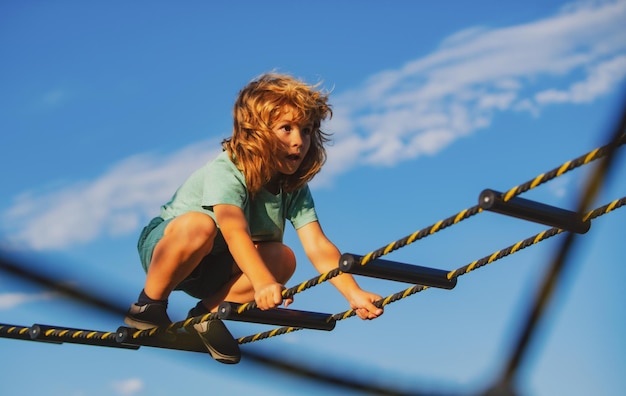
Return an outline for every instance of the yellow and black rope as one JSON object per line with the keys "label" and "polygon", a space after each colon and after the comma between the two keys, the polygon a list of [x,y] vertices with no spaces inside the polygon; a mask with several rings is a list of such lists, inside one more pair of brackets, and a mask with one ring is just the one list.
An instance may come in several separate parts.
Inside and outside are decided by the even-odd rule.
{"label": "yellow and black rope", "polygon": [[[626,134],[622,134],[615,142],[596,149],[573,160],[569,161],[550,171],[539,175],[531,180],[510,189],[505,193],[503,198],[506,202],[512,198],[564,174],[567,172],[596,160],[605,156],[613,145],[620,146],[626,143]],[[371,252],[363,256],[361,260],[361,265],[365,265],[369,262],[398,249],[414,242],[458,223],[483,211],[478,205],[476,205],[438,222],[434,224]]]}
{"label": "yellow and black rope", "polygon": [[29,332],[30,327],[26,327],[22,326],[7,324],[0,324],[0,336],[4,338],[8,338],[26,340],[31,340]]}
{"label": "yellow and black rope", "polygon": [[[117,333],[78,329],[71,329],[38,325],[27,327],[5,324],[0,324],[0,336],[7,338],[53,342],[64,342],[85,344],[89,345],[114,346],[137,349],[139,345],[195,351],[202,351],[202,348],[183,347],[178,343],[181,339],[182,334],[175,331],[181,328],[188,328],[191,324],[216,318],[216,314],[209,314],[195,318],[191,318],[181,322],[174,323],[168,327],[145,330],[131,329],[122,343]],[[452,271],[448,275],[449,279],[456,278],[522,250],[563,232],[563,230],[553,227],[479,259]],[[302,329],[298,327],[283,327],[239,338],[238,343],[244,344],[258,341],[294,332]],[[376,306],[383,307],[430,288],[422,285],[414,286],[388,296],[376,302]],[[626,205],[626,196],[589,212],[583,218],[591,220],[611,212]],[[355,311],[351,309],[346,311],[329,316],[329,319],[342,320],[355,316]],[[162,336],[167,333],[176,335],[169,338]]]}
{"label": "yellow and black rope", "polygon": [[[144,345],[177,349],[176,339],[185,334],[181,329],[189,330],[194,324],[218,318],[216,312],[172,323],[168,326],[144,330],[122,328],[116,333],[76,329],[55,328],[47,326],[43,328],[38,325],[28,327],[0,324],[0,337],[55,342],[71,342],[95,345],[112,346],[116,343],[128,346]],[[460,222],[481,212],[480,206],[476,205],[369,253],[361,258],[360,264],[363,265],[391,252]],[[607,155],[609,145],[591,151],[527,182],[512,188],[502,195],[505,201],[570,171]],[[552,228],[459,268],[448,273],[448,278],[453,279],[563,232],[560,228]],[[282,294],[286,299],[343,273],[338,267],[328,272],[284,290]],[[297,327],[282,327],[270,331],[239,338],[239,344],[248,343],[293,332],[302,329]],[[382,307],[427,289],[427,286],[416,285],[375,302],[377,306]],[[593,219],[610,212],[626,204],[626,198],[621,198],[588,213],[584,217],[584,221]],[[331,315],[329,319],[342,320],[356,315],[352,309],[344,312]],[[249,302],[238,307],[239,312],[256,308],[255,302]],[[626,143],[626,134],[622,134],[612,145],[620,146]],[[196,350],[195,346],[185,346],[182,350]]]}
{"label": "yellow and black rope", "polygon": [[[510,255],[520,251],[525,248],[538,243],[563,232],[563,230],[558,228],[553,227],[540,233],[520,241],[513,245],[497,251],[493,253],[450,272],[448,274],[449,279],[457,278],[472,271]],[[414,286],[393,294],[376,302],[375,305],[379,307],[383,307],[429,288],[428,286],[418,285]],[[301,329],[293,327],[284,327],[240,338],[238,340],[240,344],[248,343],[292,332]],[[584,216],[585,220],[591,220],[608,213],[625,205],[626,205],[626,197],[624,197],[589,212]],[[332,318],[338,321],[354,316],[355,312],[351,309],[344,312],[331,315]]]}

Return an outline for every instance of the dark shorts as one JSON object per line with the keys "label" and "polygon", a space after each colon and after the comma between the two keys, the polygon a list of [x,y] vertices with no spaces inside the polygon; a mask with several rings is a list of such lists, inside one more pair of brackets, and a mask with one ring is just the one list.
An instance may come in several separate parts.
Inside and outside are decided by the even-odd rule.
{"label": "dark shorts", "polygon": [[[200,299],[213,295],[218,291],[231,279],[232,273],[232,265],[234,261],[228,249],[214,249],[209,255],[205,256],[191,274],[175,287],[175,290],[181,290],[193,297]],[[143,229],[140,235],[137,246],[143,268],[147,272],[151,261],[154,248],[163,236],[166,227],[172,219],[164,220],[160,217],[156,217]],[[213,245],[225,247],[226,245],[220,232]]]}

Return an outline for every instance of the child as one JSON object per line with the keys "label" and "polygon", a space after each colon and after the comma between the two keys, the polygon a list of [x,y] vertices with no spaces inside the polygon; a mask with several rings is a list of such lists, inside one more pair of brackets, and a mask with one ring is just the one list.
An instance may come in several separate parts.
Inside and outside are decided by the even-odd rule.
{"label": "child", "polygon": [[[142,232],[138,244],[142,264],[147,273],[145,284],[137,302],[130,307],[125,320],[128,325],[141,329],[169,325],[171,321],[166,312],[168,297],[173,290],[182,290],[201,301],[189,311],[188,318],[214,312],[222,301],[245,303],[254,300],[260,309],[265,310],[277,307],[283,302],[281,292],[295,270],[296,262],[294,254],[282,241],[286,218],[294,226],[308,258],[321,274],[337,267],[341,253],[324,234],[318,221],[308,183],[320,170],[326,158],[325,145],[329,136],[320,130],[321,122],[332,115],[327,94],[291,76],[270,73],[253,80],[240,91],[234,107],[234,127],[232,136],[223,142],[223,152],[215,159],[193,173]],[[238,343],[219,319],[193,325],[214,359],[224,363],[237,363],[241,359]],[[374,319],[384,311],[372,304],[382,297],[361,289],[350,274],[343,274],[330,280],[362,319]],[[292,302],[291,298],[284,301],[286,307]]]}

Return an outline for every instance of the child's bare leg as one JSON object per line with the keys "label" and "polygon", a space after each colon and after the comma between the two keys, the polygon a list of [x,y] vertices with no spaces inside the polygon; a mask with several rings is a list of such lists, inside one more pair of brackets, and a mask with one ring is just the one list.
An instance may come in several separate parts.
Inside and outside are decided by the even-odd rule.
{"label": "child's bare leg", "polygon": [[172,220],[165,229],[163,237],[156,245],[147,274],[144,290],[149,297],[156,300],[163,300],[167,299],[176,286],[192,272],[203,257],[211,251],[217,231],[215,223],[210,216],[199,212],[189,212]]}
{"label": "child's bare leg", "polygon": [[[295,271],[296,265],[296,261],[295,256],[292,250],[284,244],[276,242],[261,243],[256,245],[259,252],[265,264],[278,282],[284,284],[289,280]],[[235,276],[215,294],[207,298],[203,299],[203,305],[212,312],[215,312],[222,301],[228,301],[240,303],[246,303],[254,300],[254,290],[251,283],[247,277],[234,265]]]}

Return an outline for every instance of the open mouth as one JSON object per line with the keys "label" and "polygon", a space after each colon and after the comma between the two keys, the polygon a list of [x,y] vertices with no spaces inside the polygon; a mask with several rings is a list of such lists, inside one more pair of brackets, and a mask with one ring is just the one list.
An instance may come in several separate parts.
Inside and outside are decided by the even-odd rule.
{"label": "open mouth", "polygon": [[300,155],[296,154],[291,154],[287,156],[287,158],[289,161],[296,162],[300,160]]}

